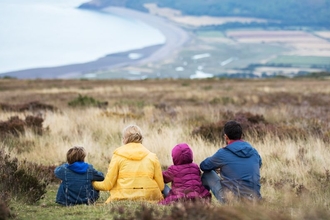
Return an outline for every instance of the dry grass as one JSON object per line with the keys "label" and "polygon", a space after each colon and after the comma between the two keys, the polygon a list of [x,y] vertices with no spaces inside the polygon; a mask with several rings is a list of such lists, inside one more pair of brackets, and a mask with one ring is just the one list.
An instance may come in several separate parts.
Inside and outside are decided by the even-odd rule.
{"label": "dry grass", "polygon": [[[0,103],[21,104],[31,101],[36,101],[57,107],[58,111],[37,110],[21,112],[1,111],[0,121],[4,121],[13,116],[23,118],[27,115],[34,114],[42,115],[44,119],[43,126],[45,130],[41,136],[29,130],[19,137],[13,137],[12,141],[2,139],[1,145],[4,150],[9,151],[18,158],[46,165],[58,165],[64,161],[66,150],[75,145],[84,146],[88,152],[87,161],[102,171],[106,172],[113,150],[121,145],[121,131],[127,124],[135,123],[141,127],[145,135],[144,145],[157,154],[163,166],[168,166],[172,163],[170,155],[171,150],[178,142],[187,142],[193,149],[195,162],[199,163],[205,158],[213,154],[223,143],[205,141],[202,136],[192,136],[192,131],[199,126],[226,120],[228,115],[240,112],[263,116],[265,124],[257,124],[262,127],[267,125],[270,132],[260,135],[249,133],[247,139],[259,152],[263,158],[262,177],[262,194],[264,198],[261,208],[269,212],[288,215],[295,219],[326,219],[330,216],[323,213],[330,212],[330,148],[330,83],[325,80],[282,79],[262,80],[158,80],[134,81],[114,80],[110,81],[64,80],[21,80],[1,79],[0,84]],[[108,107],[73,108],[67,104],[80,94],[87,95],[101,101],[108,101]],[[228,205],[232,207],[238,205],[233,203]]]}

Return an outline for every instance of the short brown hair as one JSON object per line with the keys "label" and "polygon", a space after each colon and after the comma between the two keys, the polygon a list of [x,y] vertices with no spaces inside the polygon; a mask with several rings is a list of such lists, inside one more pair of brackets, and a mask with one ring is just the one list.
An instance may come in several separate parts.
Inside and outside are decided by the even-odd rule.
{"label": "short brown hair", "polygon": [[68,150],[67,155],[67,161],[69,164],[73,164],[75,162],[84,162],[84,160],[86,156],[86,152],[84,148],[82,147],[78,147],[76,146]]}
{"label": "short brown hair", "polygon": [[136,125],[128,125],[123,131],[123,142],[124,144],[131,143],[142,143],[143,139],[142,132],[140,128]]}

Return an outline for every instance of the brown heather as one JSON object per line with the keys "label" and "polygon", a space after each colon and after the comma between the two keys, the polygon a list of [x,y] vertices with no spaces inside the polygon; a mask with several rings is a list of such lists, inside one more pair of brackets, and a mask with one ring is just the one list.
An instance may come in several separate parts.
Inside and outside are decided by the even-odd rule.
{"label": "brown heather", "polygon": [[[51,172],[53,167],[64,162],[67,150],[73,146],[84,146],[88,153],[86,160],[99,170],[106,172],[113,150],[121,145],[121,131],[127,124],[135,123],[141,127],[145,136],[144,145],[157,154],[163,168],[172,165],[171,150],[178,142],[187,142],[194,150],[194,161],[198,164],[224,145],[221,134],[224,123],[228,120],[239,120],[244,127],[245,139],[259,151],[263,160],[261,174],[263,202],[256,204],[248,204],[232,199],[227,205],[219,205],[214,201],[208,205],[196,203],[179,204],[167,207],[129,202],[112,203],[108,210],[101,209],[97,212],[105,212],[99,219],[288,219],[330,219],[330,82],[325,79],[274,79],[242,80],[218,79],[196,80],[175,80],[169,79],[136,81],[114,80],[28,80],[0,79],[0,122],[25,118],[23,125],[1,139],[1,152],[10,152],[13,158],[17,159],[22,167],[29,165],[32,175],[42,176],[50,183],[54,181]],[[8,213],[7,206],[0,203],[4,213]],[[106,193],[102,191],[100,203],[104,201]],[[18,107],[31,106],[31,103],[38,103],[22,110]],[[84,210],[79,208],[76,215],[80,218],[79,214]],[[25,126],[28,121],[35,126]],[[10,131],[0,131],[6,134]],[[37,117],[28,119],[28,116]],[[37,197],[42,202],[42,197]]]}

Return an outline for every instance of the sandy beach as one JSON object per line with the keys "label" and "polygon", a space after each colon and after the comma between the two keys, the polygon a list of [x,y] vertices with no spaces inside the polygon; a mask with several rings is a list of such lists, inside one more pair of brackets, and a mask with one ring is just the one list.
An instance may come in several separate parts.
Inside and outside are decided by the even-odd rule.
{"label": "sandy beach", "polygon": [[[100,71],[109,70],[114,68],[118,68],[126,66],[136,66],[161,60],[169,56],[174,52],[180,49],[185,43],[189,41],[189,34],[179,27],[165,19],[157,16],[125,8],[117,7],[110,7],[102,9],[102,13],[107,13],[139,20],[157,29],[165,36],[166,40],[165,44],[151,46],[140,49],[117,53],[108,55],[89,62],[83,63],[52,67],[42,68],[36,68],[9,72],[1,74],[2,77],[8,76],[9,77],[13,77],[21,79],[33,79],[37,78],[44,79],[50,79],[61,78],[63,79],[78,78],[82,76],[86,73]],[[128,56],[131,54],[140,54],[141,57],[133,59]]]}

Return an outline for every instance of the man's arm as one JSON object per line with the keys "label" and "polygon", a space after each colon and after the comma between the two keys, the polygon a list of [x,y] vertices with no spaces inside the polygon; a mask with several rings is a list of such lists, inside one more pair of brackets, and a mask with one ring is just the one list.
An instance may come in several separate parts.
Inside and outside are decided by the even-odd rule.
{"label": "man's arm", "polygon": [[209,171],[214,170],[218,168],[221,168],[223,165],[222,153],[223,149],[219,149],[213,156],[207,158],[203,161],[202,161],[200,165],[200,169],[203,171]]}

